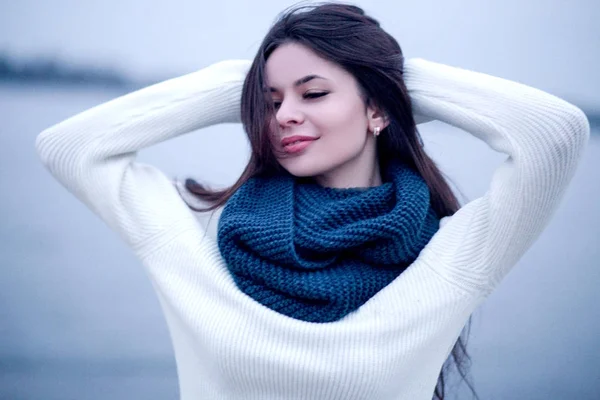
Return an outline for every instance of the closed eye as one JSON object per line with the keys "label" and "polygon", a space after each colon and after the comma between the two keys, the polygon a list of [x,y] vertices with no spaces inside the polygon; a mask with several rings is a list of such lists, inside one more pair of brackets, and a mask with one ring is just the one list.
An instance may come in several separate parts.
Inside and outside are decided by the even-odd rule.
{"label": "closed eye", "polygon": [[[310,93],[305,93],[303,96],[304,99],[314,99],[322,97],[330,93],[328,92],[308,92]],[[273,106],[276,111],[281,105],[281,101],[273,101]]]}
{"label": "closed eye", "polygon": [[307,93],[302,97],[312,99],[322,97],[328,94],[330,92],[309,92],[311,93]]}

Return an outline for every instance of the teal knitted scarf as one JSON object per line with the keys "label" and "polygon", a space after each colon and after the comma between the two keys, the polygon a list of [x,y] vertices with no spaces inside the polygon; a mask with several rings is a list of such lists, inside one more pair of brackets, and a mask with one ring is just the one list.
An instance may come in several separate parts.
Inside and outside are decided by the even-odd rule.
{"label": "teal knitted scarf", "polygon": [[295,319],[312,322],[330,322],[338,320],[358,308],[392,281],[412,263],[439,228],[439,219],[430,204],[430,195],[426,182],[415,172],[401,163],[392,163],[383,174],[384,183],[378,187],[343,189],[326,188],[304,179],[298,179],[288,174],[274,177],[255,177],[243,184],[228,201],[220,218],[218,230],[218,243],[220,251],[237,286],[243,292],[268,308]]}

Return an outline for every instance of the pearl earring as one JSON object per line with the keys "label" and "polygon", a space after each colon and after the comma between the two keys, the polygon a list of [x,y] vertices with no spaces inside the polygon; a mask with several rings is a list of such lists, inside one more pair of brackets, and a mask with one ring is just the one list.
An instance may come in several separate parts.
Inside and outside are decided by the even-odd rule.
{"label": "pearl earring", "polygon": [[373,133],[373,134],[376,138],[380,133],[380,127],[375,127]]}

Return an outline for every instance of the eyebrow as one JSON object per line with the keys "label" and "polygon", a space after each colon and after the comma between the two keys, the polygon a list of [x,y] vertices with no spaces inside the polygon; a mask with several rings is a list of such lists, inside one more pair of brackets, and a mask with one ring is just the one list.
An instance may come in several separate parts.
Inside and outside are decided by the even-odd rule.
{"label": "eyebrow", "polygon": [[[313,74],[305,76],[299,79],[294,82],[294,86],[299,86],[308,82],[314,79],[320,79],[327,80],[327,79],[318,75]],[[270,86],[269,91],[272,92],[276,91],[276,89]]]}

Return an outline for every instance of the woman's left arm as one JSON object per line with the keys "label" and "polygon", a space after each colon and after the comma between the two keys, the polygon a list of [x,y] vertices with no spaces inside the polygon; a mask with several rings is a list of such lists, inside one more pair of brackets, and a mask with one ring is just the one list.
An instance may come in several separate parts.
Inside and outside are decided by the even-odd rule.
{"label": "woman's left arm", "polygon": [[495,172],[489,188],[485,195],[466,204],[453,216],[449,217],[420,255],[424,262],[445,278],[466,290],[489,293],[517,262],[539,236],[555,212],[576,169],[591,132],[587,119],[580,109],[550,94],[515,82],[420,59],[406,60],[404,75],[415,114],[441,121],[464,130],[487,143],[491,148],[509,155]]}

